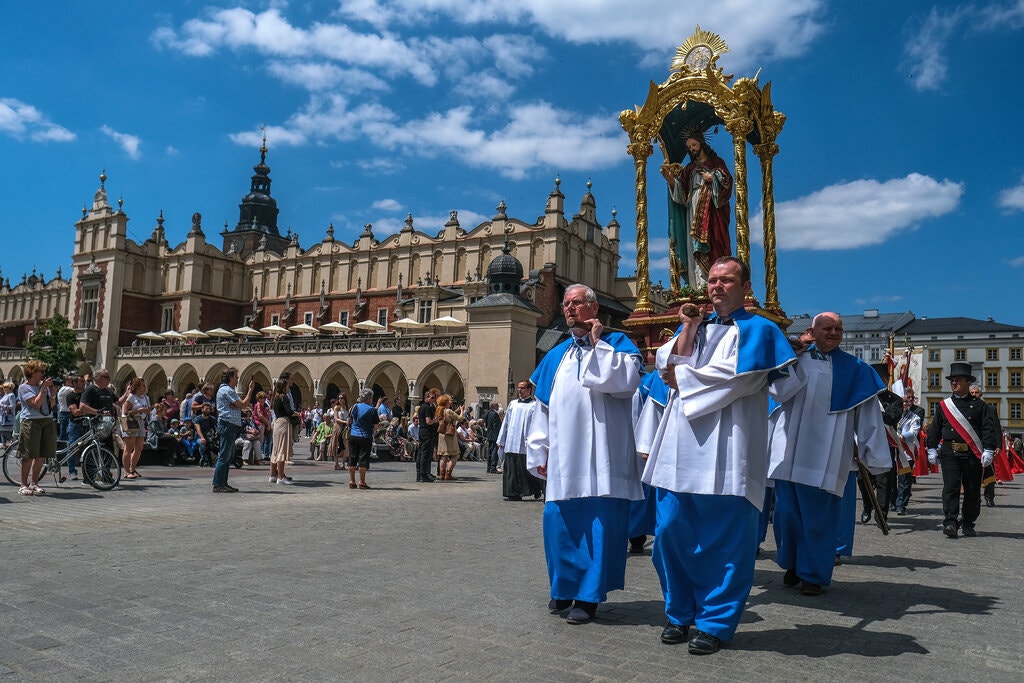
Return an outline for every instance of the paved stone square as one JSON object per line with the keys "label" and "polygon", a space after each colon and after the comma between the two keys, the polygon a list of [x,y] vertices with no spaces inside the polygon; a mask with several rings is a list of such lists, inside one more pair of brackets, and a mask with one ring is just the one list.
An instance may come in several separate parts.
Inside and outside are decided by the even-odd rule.
{"label": "paved stone square", "polygon": [[459,481],[417,485],[412,463],[375,463],[369,474],[370,491],[348,489],[346,472],[304,460],[307,452],[300,443],[291,486],[267,484],[267,466],[231,471],[238,494],[212,494],[208,467],[142,468],[143,477],[104,494],[69,481],[40,498],[19,496],[15,487],[0,485],[0,681],[245,681],[282,680],[369,681],[504,680],[531,681],[789,680],[1019,681],[1024,670],[1020,571],[1024,560],[1021,481],[998,486],[997,508],[983,508],[976,539],[947,540],[940,532],[939,475],[920,478],[908,516],[891,518],[893,532],[885,538],[875,526],[858,526],[853,558],[837,569],[834,584],[820,597],[806,597],[784,586],[768,538],[743,623],[732,645],[711,657],[689,656],[684,646],[662,646],[663,602],[649,554],[629,557],[626,590],[614,592],[591,625],[573,626],[547,613],[547,581],[540,530],[542,501],[504,502],[498,476],[486,474],[483,462],[461,463],[455,471]]}

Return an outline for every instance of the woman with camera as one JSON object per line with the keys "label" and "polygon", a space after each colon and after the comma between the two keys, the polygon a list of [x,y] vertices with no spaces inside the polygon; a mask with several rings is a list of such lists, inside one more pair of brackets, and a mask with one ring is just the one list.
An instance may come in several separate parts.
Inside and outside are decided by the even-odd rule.
{"label": "woman with camera", "polygon": [[56,403],[56,391],[53,378],[44,376],[48,369],[48,364],[38,360],[31,360],[24,367],[25,382],[18,387],[18,397],[22,406],[20,418],[20,437],[18,445],[18,456],[21,461],[21,475],[19,495],[43,495],[46,491],[40,487],[38,481],[42,467],[47,458],[54,457],[56,452],[57,430],[54,414]]}

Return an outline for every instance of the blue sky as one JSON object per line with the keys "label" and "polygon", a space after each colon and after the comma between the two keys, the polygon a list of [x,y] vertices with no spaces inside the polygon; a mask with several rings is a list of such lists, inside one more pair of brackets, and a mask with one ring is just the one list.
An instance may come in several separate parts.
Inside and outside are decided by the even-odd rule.
{"label": "blue sky", "polygon": [[[617,114],[643,102],[649,81],[665,81],[674,52],[696,26],[721,34],[732,50],[718,62],[729,73],[772,81],[773,102],[787,117],[775,163],[780,301],[788,314],[911,310],[919,316],[968,316],[1024,325],[1018,298],[1024,278],[1024,160],[1023,125],[1024,0],[966,3],[913,1],[725,0],[707,5],[673,0],[355,0],[335,2],[197,1],[153,3],[77,0],[5,5],[0,70],[0,171],[8,218],[0,253],[0,271],[14,284],[34,268],[48,277],[69,266],[75,225],[104,168],[111,202],[122,196],[132,239],[147,239],[162,209],[170,243],[183,241],[196,210],[215,245],[225,221],[235,226],[265,125],[282,232],[289,226],[309,248],[333,222],[338,239],[353,240],[368,222],[378,237],[397,231],[410,211],[419,230],[437,232],[455,209],[467,229],[491,217],[503,199],[511,216],[533,222],[559,174],[570,216],[592,180],[600,220],[609,222],[614,208],[624,229],[622,275],[633,271],[634,172]],[[651,200],[653,280],[668,283],[665,233],[657,227],[660,193]],[[763,299],[762,251],[753,245],[755,295]],[[751,184],[752,237],[757,241],[760,189]],[[711,143],[726,157],[730,143],[720,134]]]}

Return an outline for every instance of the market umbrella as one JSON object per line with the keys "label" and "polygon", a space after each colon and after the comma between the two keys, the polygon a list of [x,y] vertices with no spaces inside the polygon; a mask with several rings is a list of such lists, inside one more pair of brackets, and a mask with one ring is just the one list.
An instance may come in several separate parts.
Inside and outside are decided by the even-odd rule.
{"label": "market umbrella", "polygon": [[219,327],[214,329],[206,331],[206,334],[211,337],[231,337],[235,336],[234,333]]}
{"label": "market umbrella", "polygon": [[310,325],[304,323],[291,326],[287,329],[293,333],[298,334],[316,334],[320,331],[318,329]]}
{"label": "market umbrella", "polygon": [[339,322],[330,322],[320,326],[320,331],[326,331],[329,333],[339,333],[351,331],[351,328]]}
{"label": "market umbrella", "polygon": [[354,324],[353,327],[360,330],[369,331],[378,331],[386,329],[386,327],[372,320],[366,320]]}
{"label": "market umbrella", "polygon": [[249,326],[243,326],[245,327],[236,328],[231,331],[236,335],[241,336],[252,336],[257,337],[262,336],[260,331]]}
{"label": "market umbrella", "polygon": [[260,328],[261,333],[268,336],[283,336],[291,334],[287,329],[279,325],[271,325],[266,327]]}
{"label": "market umbrella", "polygon": [[415,320],[408,317],[390,323],[390,327],[398,329],[415,329],[424,327],[424,325]]}
{"label": "market umbrella", "polygon": [[209,335],[197,329],[194,328],[182,333],[182,336],[186,338],[199,339],[209,338]]}
{"label": "market umbrella", "polygon": [[151,331],[149,331],[136,335],[138,338],[151,341],[166,341],[166,339],[158,334]]}
{"label": "market umbrella", "polygon": [[457,327],[466,325],[466,323],[451,316],[443,316],[430,321],[430,325],[445,327]]}
{"label": "market umbrella", "polygon": [[162,332],[159,336],[164,339],[173,339],[178,340],[186,338],[183,334],[173,330],[167,330],[169,331]]}

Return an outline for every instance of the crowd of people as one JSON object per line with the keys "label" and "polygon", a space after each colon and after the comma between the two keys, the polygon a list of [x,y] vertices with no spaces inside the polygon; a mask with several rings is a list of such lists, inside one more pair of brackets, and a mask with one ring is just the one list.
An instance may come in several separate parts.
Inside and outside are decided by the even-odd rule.
{"label": "crowd of people", "polygon": [[[941,468],[944,535],[975,537],[984,486],[1024,470],[1024,463],[1001,431],[994,410],[984,402],[968,363],[954,362],[947,377],[953,391],[928,423],[910,388],[894,397],[871,366],[841,349],[843,326],[839,314],[824,311],[798,338],[787,338],[776,324],[745,309],[751,272],[739,258],[721,257],[707,271],[709,306],[682,305],[679,329],[657,349],[655,370],[646,372],[640,351],[625,334],[603,328],[596,294],[582,283],[568,287],[561,304],[570,337],[547,353],[528,380],[520,381],[506,411],[492,401],[478,411],[432,387],[413,411],[399,395],[389,400],[364,387],[351,407],[343,394],[321,406],[300,407],[287,372],[276,380],[270,392],[258,391],[252,381],[241,395],[238,370],[227,368],[216,385],[206,384],[179,400],[171,389],[152,404],[143,378],[132,378],[118,395],[103,368],[91,378],[67,374],[60,389],[39,360],[25,364],[25,382],[0,386],[0,438],[7,444],[18,429],[22,495],[45,494],[38,480],[41,465],[60,441],[83,435],[82,416],[107,415],[120,421],[113,436],[127,480],[142,478],[138,465],[145,444],[172,454],[170,461],[213,466],[213,493],[237,492],[228,482],[230,467],[270,463],[268,483],[290,485],[295,442],[303,433],[309,440],[310,458],[348,472],[348,488],[369,490],[367,475],[374,450],[389,449],[399,460],[414,460],[416,482],[457,481],[456,466],[465,458],[486,461],[487,473],[502,474],[502,496],[509,502],[545,498],[541,527],[550,587],[548,610],[575,625],[591,622],[610,591],[624,588],[627,553],[643,553],[652,535],[651,558],[662,588],[667,622],[659,638],[667,645],[686,643],[690,654],[712,654],[734,638],[752,586],[755,562],[771,522],[783,585],[817,597],[832,583],[834,568],[852,552],[858,496],[863,497],[861,521],[908,513],[915,478]],[[993,488],[985,488],[986,505],[995,505]]]}

